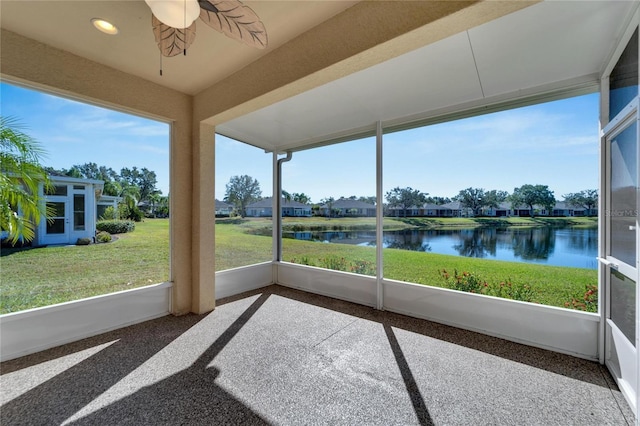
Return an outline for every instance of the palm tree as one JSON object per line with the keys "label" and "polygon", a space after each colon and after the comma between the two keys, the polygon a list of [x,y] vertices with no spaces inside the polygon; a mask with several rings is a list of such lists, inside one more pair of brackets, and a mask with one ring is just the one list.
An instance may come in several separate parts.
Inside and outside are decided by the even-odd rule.
{"label": "palm tree", "polygon": [[39,184],[43,183],[47,189],[50,184],[46,170],[40,164],[40,158],[46,154],[41,145],[30,136],[20,130],[20,126],[15,119],[0,117],[0,229],[8,232],[8,238],[12,244],[22,241],[31,242],[35,236],[35,230],[42,217],[46,217],[47,209],[44,201],[39,192]]}
{"label": "palm tree", "polygon": [[161,192],[159,191],[154,191],[146,198],[150,205],[150,208],[149,213],[155,216],[156,214],[156,208],[157,206],[160,202],[162,197],[161,196]]}
{"label": "palm tree", "polygon": [[121,192],[117,195],[123,198],[121,203],[121,207],[124,207],[124,214],[120,214],[120,219],[132,219],[137,221],[142,217],[142,213],[138,210],[138,204],[140,196],[140,191],[138,187],[134,185],[126,184],[122,186]]}

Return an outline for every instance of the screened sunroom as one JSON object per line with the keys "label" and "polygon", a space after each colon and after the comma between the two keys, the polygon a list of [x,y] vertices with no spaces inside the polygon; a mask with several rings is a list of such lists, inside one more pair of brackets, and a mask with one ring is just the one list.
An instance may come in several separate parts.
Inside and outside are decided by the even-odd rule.
{"label": "screened sunroom", "polygon": [[[171,136],[170,280],[128,291],[0,316],[3,362],[156,317],[216,312],[216,300],[275,285],[462,329],[606,365],[633,413],[637,413],[640,334],[637,285],[640,271],[638,99],[638,48],[639,5],[636,1],[454,2],[246,2],[261,18],[270,36],[266,50],[251,50],[203,26],[186,54],[160,60],[151,29],[151,13],[145,2],[1,2],[1,73],[3,81],[169,123]],[[385,166],[397,154],[411,155],[393,135],[419,128],[591,94],[599,95],[598,119],[592,124],[600,143],[597,269],[598,304],[596,313],[455,291],[404,279],[393,272],[395,259],[384,250],[383,238]],[[290,260],[288,242],[282,238],[282,217],[271,217],[272,238],[262,261],[222,270],[216,269],[215,197],[216,142],[221,136],[261,150],[271,170],[271,194],[280,194],[287,183],[287,168],[315,150],[359,143],[364,155],[350,160],[368,164],[368,176],[339,175],[343,181],[361,179],[366,192],[376,196],[375,246],[368,247],[366,273],[341,272]],[[97,33],[89,21],[97,17],[112,21],[119,29],[115,37]],[[281,212],[281,197],[272,196],[272,212]]]}

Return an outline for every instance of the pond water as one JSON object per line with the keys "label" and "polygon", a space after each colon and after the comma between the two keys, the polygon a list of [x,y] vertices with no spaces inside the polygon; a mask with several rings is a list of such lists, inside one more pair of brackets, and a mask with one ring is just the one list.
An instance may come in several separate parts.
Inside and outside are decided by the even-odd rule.
{"label": "pond water", "polygon": [[[540,227],[523,229],[515,227],[507,228],[484,227],[472,229],[418,230],[384,231],[383,247],[461,256],[562,266],[597,269],[597,260],[598,236],[597,228],[578,228],[568,227],[562,228]],[[334,232],[293,232],[283,233],[284,237],[321,242],[370,246],[375,247],[375,231]]]}

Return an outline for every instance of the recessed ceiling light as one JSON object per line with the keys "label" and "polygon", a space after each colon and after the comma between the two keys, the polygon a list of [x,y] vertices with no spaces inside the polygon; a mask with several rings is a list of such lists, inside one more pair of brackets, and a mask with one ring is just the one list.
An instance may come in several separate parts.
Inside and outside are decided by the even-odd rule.
{"label": "recessed ceiling light", "polygon": [[102,32],[110,35],[114,35],[118,33],[118,30],[116,26],[109,22],[103,19],[99,18],[92,18],[91,21],[95,28]]}

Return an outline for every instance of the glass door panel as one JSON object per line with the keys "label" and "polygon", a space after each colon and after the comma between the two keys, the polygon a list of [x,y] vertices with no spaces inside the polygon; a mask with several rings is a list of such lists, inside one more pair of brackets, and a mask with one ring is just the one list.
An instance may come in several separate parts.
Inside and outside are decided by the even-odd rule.
{"label": "glass door panel", "polygon": [[69,242],[69,236],[70,232],[69,225],[69,209],[70,207],[68,197],[64,196],[47,196],[47,207],[51,215],[47,219],[43,227],[44,234],[41,239],[40,243],[44,245],[53,244],[64,244]]}
{"label": "glass door panel", "polygon": [[606,189],[609,195],[605,211],[607,219],[608,243],[606,251],[607,259],[613,267],[608,278],[610,299],[609,304],[608,317],[622,334],[635,346],[636,332],[635,322],[636,312],[636,268],[637,246],[636,227],[637,223],[638,159],[638,121],[637,110],[631,112],[620,127],[610,132],[611,136],[607,137],[608,176]]}
{"label": "glass door panel", "polygon": [[74,194],[73,203],[73,227],[74,231],[85,231],[85,194]]}
{"label": "glass door panel", "polygon": [[610,316],[611,320],[634,347],[635,345],[636,325],[635,321],[636,313],[636,308],[635,304],[636,298],[636,282],[617,271],[611,269],[610,278]]}
{"label": "glass door panel", "polygon": [[638,94],[638,29],[636,29],[631,39],[618,60],[609,77],[609,120],[613,120]]}
{"label": "glass door panel", "polygon": [[638,141],[638,133],[637,122],[635,121],[610,141],[610,180],[611,202],[608,212],[611,234],[610,255],[630,265],[635,266],[636,252],[636,238],[635,227],[636,217],[638,160],[637,155]]}
{"label": "glass door panel", "polygon": [[65,216],[66,202],[48,202],[47,205],[48,208],[53,214],[47,222],[46,229],[47,234],[65,234]]}

